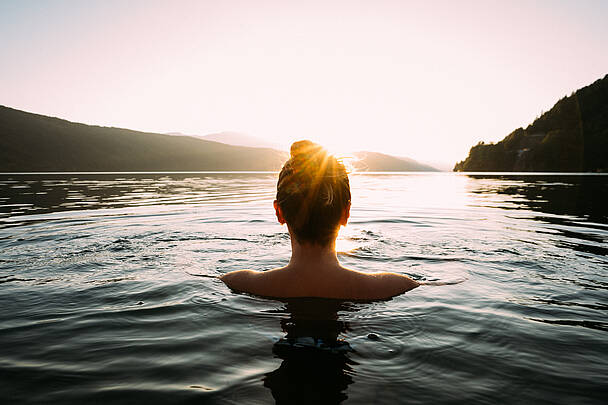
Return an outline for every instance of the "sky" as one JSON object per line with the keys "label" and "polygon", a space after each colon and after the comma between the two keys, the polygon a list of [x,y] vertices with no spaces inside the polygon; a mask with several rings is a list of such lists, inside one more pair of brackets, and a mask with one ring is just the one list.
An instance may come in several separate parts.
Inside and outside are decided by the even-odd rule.
{"label": "sky", "polygon": [[447,168],[466,157],[471,146],[479,141],[496,142],[518,127],[525,127],[562,97],[608,74],[608,2],[603,0],[451,1],[321,1],[257,0],[193,1],[60,1],[0,0],[0,105],[84,123],[163,133],[172,132],[203,135],[223,131],[236,131],[287,146],[295,139],[312,139],[339,153],[367,150],[408,157]]}

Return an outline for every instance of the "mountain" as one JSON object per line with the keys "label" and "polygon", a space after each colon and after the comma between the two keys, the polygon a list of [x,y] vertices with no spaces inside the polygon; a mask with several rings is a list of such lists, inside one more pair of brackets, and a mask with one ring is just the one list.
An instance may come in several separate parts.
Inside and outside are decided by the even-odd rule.
{"label": "mountain", "polygon": [[608,171],[608,74],[590,85],[579,89],[571,95],[560,100],[547,112],[543,114],[525,129],[518,128],[498,143],[492,144],[479,143],[472,147],[468,157],[455,165],[454,171],[526,171],[549,172],[583,172]]}
{"label": "mountain", "polygon": [[287,149],[278,144],[279,143],[268,142],[262,139],[252,136],[236,132],[229,131],[225,131],[206,135],[195,135],[183,134],[179,132],[166,133],[169,135],[178,136],[189,136],[205,140],[223,143],[236,146],[241,146],[263,148],[270,148],[280,150]]}
{"label": "mountain", "polygon": [[[360,151],[353,154],[354,159],[353,166],[358,171],[439,171],[429,165],[420,163],[412,159],[405,157],[397,157],[375,152]],[[223,132],[202,136],[196,136],[202,139],[211,140],[228,144],[256,147],[268,147],[282,150],[283,148],[279,144],[267,142],[259,138],[235,132]]]}
{"label": "mountain", "polygon": [[0,106],[0,171],[5,172],[58,171],[193,171],[216,170],[236,171],[243,170],[279,170],[289,155],[285,152],[263,148],[254,148],[234,146],[185,136],[174,136],[134,131],[126,129],[85,125],[51,117],[35,114]]}
{"label": "mountain", "polygon": [[[0,106],[0,172],[73,171],[278,171],[289,156],[287,152],[268,148],[237,146],[209,140],[205,137],[195,137],[178,134],[156,134],[111,127],[92,126]],[[431,171],[436,169],[407,158],[401,158],[373,152],[359,152],[354,167],[362,171]],[[242,138],[223,133],[212,135],[225,141],[235,141]],[[258,145],[259,139],[248,137]]]}
{"label": "mountain", "polygon": [[401,157],[397,157],[380,153],[363,151],[354,153],[356,159],[353,163],[354,168],[358,171],[438,171],[438,170],[430,166],[418,162],[412,159]]}
{"label": "mountain", "polygon": [[270,148],[280,150],[287,149],[277,143],[269,142],[259,138],[241,133],[225,131],[223,132],[206,135],[201,137],[201,139],[239,146]]}
{"label": "mountain", "polygon": [[[399,157],[373,152],[356,152],[354,156],[356,160],[353,166],[359,171],[439,171],[430,165],[422,164],[412,159],[405,157]],[[288,148],[282,146],[277,143],[268,142],[262,139],[252,136],[236,132],[227,131],[206,135],[188,135],[197,137],[201,139],[214,141],[238,146],[263,147],[281,150]],[[169,134],[173,135],[184,135],[177,132]]]}

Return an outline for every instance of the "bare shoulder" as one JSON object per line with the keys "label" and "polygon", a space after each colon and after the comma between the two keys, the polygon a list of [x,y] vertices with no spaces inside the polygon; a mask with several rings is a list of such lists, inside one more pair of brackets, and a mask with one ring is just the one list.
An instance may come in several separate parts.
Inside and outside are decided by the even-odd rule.
{"label": "bare shoulder", "polygon": [[389,283],[395,283],[401,287],[407,287],[408,289],[412,289],[421,285],[416,281],[409,277],[405,275],[395,273],[387,272],[383,272],[381,273],[377,273],[374,275],[382,281],[380,282]]}
{"label": "bare shoulder", "polygon": [[345,268],[326,277],[323,283],[317,278],[306,278],[298,277],[294,279],[293,272],[286,271],[285,267],[262,272],[247,270],[234,271],[218,277],[229,287],[234,290],[262,296],[275,297],[289,297],[302,296],[369,300],[389,298],[403,293],[419,286],[419,283],[406,276],[395,273],[366,273]]}
{"label": "bare shoulder", "polygon": [[237,291],[249,293],[262,296],[279,296],[276,291],[282,291],[281,287],[284,283],[280,282],[284,279],[282,269],[280,268],[264,271],[240,270],[231,272],[219,277],[229,288]]}
{"label": "bare shoulder", "polygon": [[374,273],[366,273],[354,271],[356,273],[355,278],[358,282],[359,288],[359,294],[371,299],[378,298],[389,298],[409,291],[419,286],[421,284],[407,276],[395,273],[388,272]]}
{"label": "bare shoulder", "polygon": [[251,285],[254,281],[261,273],[256,271],[248,270],[239,270],[230,272],[219,277],[226,285],[232,289],[241,291],[245,291],[249,289]]}

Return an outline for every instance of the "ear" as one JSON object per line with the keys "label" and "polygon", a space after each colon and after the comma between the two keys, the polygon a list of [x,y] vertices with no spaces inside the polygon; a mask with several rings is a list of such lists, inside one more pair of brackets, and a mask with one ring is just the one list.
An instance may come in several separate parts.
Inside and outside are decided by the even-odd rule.
{"label": "ear", "polygon": [[275,213],[278,221],[280,224],[285,224],[286,222],[284,218],[280,207],[277,200],[274,200],[273,205],[275,209]]}
{"label": "ear", "polygon": [[348,203],[344,210],[339,224],[343,226],[346,226],[347,223],[350,215],[350,210],[351,204],[349,201]]}

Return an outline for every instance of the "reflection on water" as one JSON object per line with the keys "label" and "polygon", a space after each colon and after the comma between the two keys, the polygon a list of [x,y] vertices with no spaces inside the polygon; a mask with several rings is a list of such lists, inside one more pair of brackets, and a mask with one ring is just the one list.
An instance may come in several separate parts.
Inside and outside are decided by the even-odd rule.
{"label": "reflection on water", "polygon": [[543,213],[529,217],[531,219],[551,226],[537,228],[535,232],[550,235],[561,234],[560,238],[551,238],[561,247],[602,256],[608,255],[608,249],[605,245],[608,226],[608,177],[601,175],[563,175],[557,174],[549,176],[521,175],[469,175],[477,181],[471,185],[470,192],[481,196],[485,199],[496,199],[497,196],[506,195],[509,199],[501,199],[492,206],[508,210],[520,210],[525,209]]}
{"label": "reflection on water", "polygon": [[48,175],[0,175],[0,219],[20,215],[27,215],[76,210],[90,210],[167,205],[214,204],[257,201],[273,193],[272,188],[262,187],[275,180],[276,175],[272,173],[208,173],[190,174],[114,174],[64,175],[60,174]]}
{"label": "reflection on water", "polygon": [[289,300],[284,311],[289,314],[289,318],[281,318],[281,328],[287,334],[273,345],[273,353],[283,360],[279,368],[267,374],[264,378],[264,385],[270,389],[277,404],[293,403],[312,404],[339,404],[347,398],[346,389],[353,381],[351,376],[354,372],[353,366],[358,364],[349,358],[349,353],[353,351],[349,343],[339,337],[347,331],[348,323],[338,320],[338,311],[346,309],[344,303],[332,300],[314,299]]}
{"label": "reflection on water", "polygon": [[533,175],[469,175],[469,177],[476,180],[472,185],[470,192],[483,195],[505,194],[510,197],[510,201],[514,202],[513,206],[505,205],[500,208],[507,209],[519,209],[524,208],[544,213],[581,218],[608,225],[608,177],[603,175],[564,175],[556,174],[543,176]]}
{"label": "reflection on water", "polygon": [[286,264],[290,253],[288,234],[276,221],[272,207],[277,175],[270,173],[77,174],[0,175],[0,398],[22,403],[73,403],[96,402],[127,403],[402,403],[605,403],[608,343],[608,175],[368,174],[351,176],[353,203],[349,225],[341,230],[337,245],[341,263],[364,272],[395,271],[421,280],[447,282],[466,278],[463,283],[438,287],[424,286],[388,301],[355,304],[320,300],[274,301],[232,293],[215,277],[235,269],[264,270]]}

